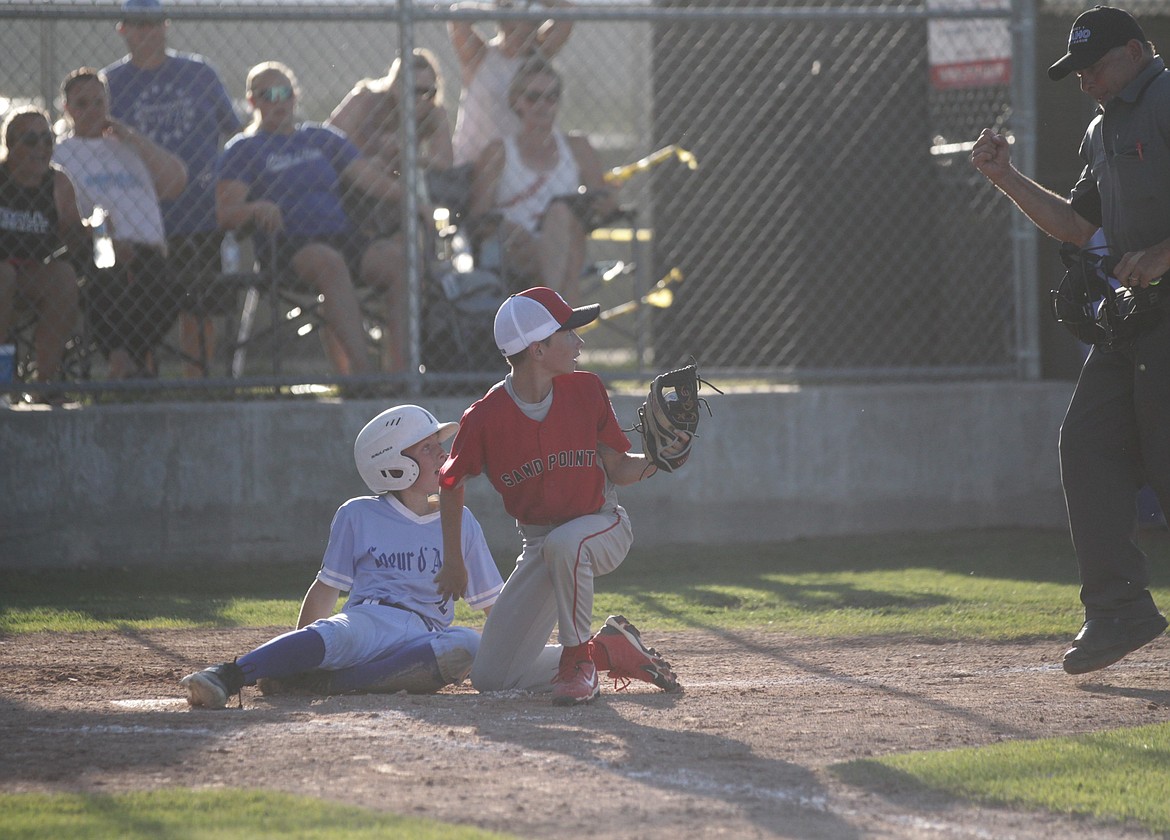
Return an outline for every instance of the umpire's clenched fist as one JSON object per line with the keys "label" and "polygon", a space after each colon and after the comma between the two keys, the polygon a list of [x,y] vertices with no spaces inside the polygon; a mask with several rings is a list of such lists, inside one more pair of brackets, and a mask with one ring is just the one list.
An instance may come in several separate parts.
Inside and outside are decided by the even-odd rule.
{"label": "umpire's clenched fist", "polygon": [[973,166],[986,177],[993,182],[1010,172],[1011,166],[1009,141],[1003,135],[997,134],[989,129],[984,129],[979,136],[972,149],[970,157]]}

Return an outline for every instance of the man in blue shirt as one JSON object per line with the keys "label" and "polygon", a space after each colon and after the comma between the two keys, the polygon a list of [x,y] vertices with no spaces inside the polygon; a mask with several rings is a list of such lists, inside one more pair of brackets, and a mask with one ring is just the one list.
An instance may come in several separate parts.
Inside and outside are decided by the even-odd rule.
{"label": "man in blue shirt", "polygon": [[[189,174],[188,186],[176,199],[162,203],[176,294],[185,294],[182,323],[182,350],[193,360],[209,358],[213,338],[211,316],[229,302],[212,299],[198,291],[210,289],[219,268],[220,235],[215,218],[215,161],[222,143],[241,128],[229,95],[216,70],[201,56],[176,52],[166,48],[167,21],[160,0],[125,0],[118,30],[128,45],[129,54],[104,69],[109,88],[111,116],[127,123],[185,161]],[[188,364],[188,375],[203,374],[201,365]]]}

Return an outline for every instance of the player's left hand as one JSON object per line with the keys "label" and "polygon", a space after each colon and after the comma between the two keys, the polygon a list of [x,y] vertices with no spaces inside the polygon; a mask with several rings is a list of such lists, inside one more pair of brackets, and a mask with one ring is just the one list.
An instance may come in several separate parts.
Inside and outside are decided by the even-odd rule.
{"label": "player's left hand", "polygon": [[462,562],[453,562],[448,558],[434,578],[438,594],[443,597],[458,600],[464,596],[466,590],[468,579],[466,568]]}

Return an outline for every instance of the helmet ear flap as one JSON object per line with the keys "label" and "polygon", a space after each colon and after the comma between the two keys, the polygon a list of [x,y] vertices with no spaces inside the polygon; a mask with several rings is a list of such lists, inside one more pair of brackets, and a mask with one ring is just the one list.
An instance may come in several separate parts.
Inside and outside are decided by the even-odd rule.
{"label": "helmet ear flap", "polygon": [[415,460],[406,456],[399,456],[392,464],[382,467],[378,470],[387,486],[392,484],[397,486],[392,489],[406,489],[413,485],[420,473],[420,467]]}

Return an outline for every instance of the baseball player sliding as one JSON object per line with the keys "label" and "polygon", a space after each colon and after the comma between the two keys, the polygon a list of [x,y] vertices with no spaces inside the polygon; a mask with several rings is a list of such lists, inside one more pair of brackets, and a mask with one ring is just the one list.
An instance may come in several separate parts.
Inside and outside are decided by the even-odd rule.
{"label": "baseball player sliding", "polygon": [[[430,693],[466,678],[481,640],[476,630],[451,625],[454,602],[436,591],[435,574],[444,566],[443,527],[431,497],[438,492],[439,471],[447,455],[442,444],[459,428],[457,423],[441,423],[421,406],[402,405],[383,412],[368,423],[357,436],[353,450],[358,471],[374,495],[348,500],[335,514],[320,571],[304,597],[295,631],[284,634],[236,659],[183,677],[189,705],[221,709],[244,686],[258,683],[265,694],[296,688],[326,695],[353,692],[395,692]],[[458,522],[458,563],[468,605],[488,612],[502,590],[502,581],[475,517],[466,509],[450,513]],[[342,612],[333,615],[340,593],[350,593]]]}
{"label": "baseball player sliding", "polygon": [[[633,678],[652,683],[669,692],[680,688],[668,662],[641,642],[639,631],[622,616],[610,616],[597,634],[592,633],[593,577],[611,572],[624,561],[632,542],[631,522],[616,497],[615,486],[631,484],[658,471],[644,455],[628,453],[632,445],[618,424],[604,384],[595,374],[575,370],[583,341],[574,330],[598,318],[597,304],[573,309],[554,290],[538,286],[506,299],[494,321],[494,338],[512,371],[465,412],[440,478],[440,508],[446,556],[436,580],[440,594],[463,598],[469,590],[471,559],[465,556],[464,482],[483,472],[502,497],[505,510],[516,519],[523,538],[523,549],[484,627],[480,648],[471,669],[471,681],[478,691],[551,689],[554,704],[569,705],[589,702],[599,695],[598,671],[606,671],[623,689]],[[559,645],[547,645],[553,626],[559,627]]]}

